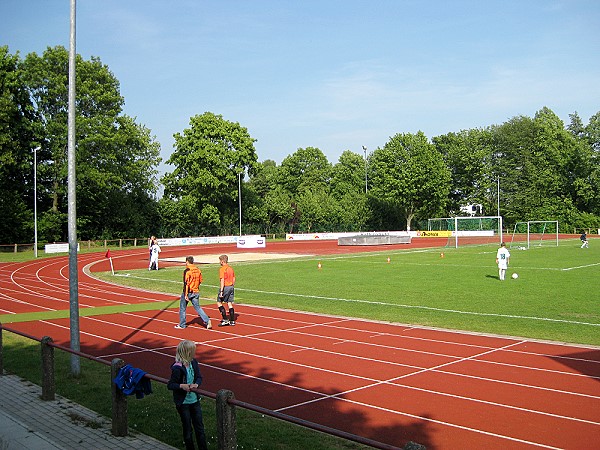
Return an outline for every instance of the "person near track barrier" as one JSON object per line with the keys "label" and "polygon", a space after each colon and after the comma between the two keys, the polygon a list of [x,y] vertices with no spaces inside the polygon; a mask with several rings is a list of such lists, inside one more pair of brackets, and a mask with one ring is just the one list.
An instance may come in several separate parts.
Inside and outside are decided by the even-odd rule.
{"label": "person near track barrier", "polygon": [[[223,320],[218,324],[221,326],[235,325],[234,300],[234,294],[235,274],[233,269],[228,263],[228,255],[221,255],[219,258],[219,262],[221,266],[219,270],[220,286],[217,298],[217,304]],[[228,310],[226,312],[224,305],[227,302]]]}
{"label": "person near track barrier", "polygon": [[171,375],[167,385],[168,389],[173,391],[173,397],[176,408],[181,420],[183,432],[183,437],[186,450],[195,450],[193,435],[195,435],[196,443],[200,450],[207,450],[207,445],[200,401],[200,397],[197,393],[192,391],[200,386],[202,382],[202,376],[200,372],[199,365],[195,358],[196,350],[196,345],[193,341],[187,340],[183,340],[178,345],[176,350],[175,361],[171,366]]}
{"label": "person near track barrier", "polygon": [[202,273],[198,267],[194,265],[194,260],[193,256],[188,256],[186,259],[186,267],[183,273],[183,291],[180,297],[179,318],[179,322],[174,328],[181,329],[186,328],[186,312],[188,300],[190,302],[207,328],[208,329],[212,328],[211,320],[199,304],[199,288],[202,281]]}

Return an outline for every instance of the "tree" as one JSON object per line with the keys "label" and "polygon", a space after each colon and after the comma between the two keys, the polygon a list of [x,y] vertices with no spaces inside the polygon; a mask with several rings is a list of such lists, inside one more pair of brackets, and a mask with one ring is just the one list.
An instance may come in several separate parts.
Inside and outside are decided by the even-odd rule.
{"label": "tree", "polygon": [[[76,161],[78,233],[82,238],[107,237],[144,233],[156,216],[155,208],[145,206],[155,201],[154,196],[157,191],[156,167],[160,162],[159,147],[145,127],[136,124],[134,119],[121,114],[124,101],[119,91],[119,82],[99,58],[93,57],[88,62],[76,55]],[[40,143],[42,156],[39,166],[42,216],[40,232],[48,240],[66,239],[67,136],[68,90],[68,51],[63,47],[46,48],[42,57],[33,52],[27,56],[23,64],[25,81],[42,125],[37,139]]]}
{"label": "tree", "polygon": [[356,153],[346,150],[340,155],[338,162],[332,167],[331,186],[331,193],[337,198],[341,198],[349,193],[365,193],[365,172],[366,168],[365,161],[362,156]]}
{"label": "tree", "polygon": [[33,242],[33,169],[33,150],[36,146],[35,139],[36,117],[26,87],[18,55],[10,55],[7,46],[0,46],[0,193],[0,218],[0,243],[19,242]]}
{"label": "tree", "polygon": [[[411,228],[412,219],[435,217],[443,211],[447,201],[450,188],[451,173],[444,163],[442,156],[428,140],[422,132],[415,134],[398,134],[392,137],[382,149],[376,149],[370,159],[372,186],[368,194],[374,205],[374,217],[383,217],[378,214],[384,214],[388,217],[394,217],[394,212],[405,221],[407,230]],[[388,227],[392,229],[397,227]]]}
{"label": "tree", "polygon": [[299,148],[295,153],[285,158],[282,162],[279,172],[279,181],[285,189],[294,196],[307,189],[328,189],[331,176],[331,166],[326,157],[320,149],[312,147],[308,147],[305,149]]}
{"label": "tree", "polygon": [[365,230],[368,224],[371,220],[371,213],[367,201],[367,195],[365,191],[365,161],[362,156],[356,153],[347,150],[343,152],[338,161],[333,167],[331,181],[331,194],[336,201],[337,205],[337,213],[335,216],[337,229],[341,231],[352,231]]}
{"label": "tree", "polygon": [[579,114],[575,113],[571,115],[571,122],[568,129],[577,141],[578,145],[572,163],[571,169],[576,176],[573,182],[575,205],[581,214],[589,214],[593,217],[585,216],[579,227],[591,227],[600,224],[600,200],[600,112],[591,117],[588,125],[584,126]]}
{"label": "tree", "polygon": [[491,145],[491,134],[489,130],[473,129],[462,131],[458,133],[449,133],[432,139],[433,143],[441,154],[451,173],[451,190],[449,196],[449,203],[447,209],[448,215],[460,215],[460,207],[469,204],[482,204],[485,211],[495,211],[496,189],[496,178],[492,172],[492,159],[493,149]]}
{"label": "tree", "polygon": [[175,166],[174,171],[166,174],[161,178],[165,188],[164,195],[174,200],[179,200],[185,197],[195,205],[193,219],[201,223],[203,234],[227,234],[232,232],[237,221],[238,175],[246,171],[253,174],[257,160],[253,139],[245,128],[238,123],[229,122],[218,115],[207,112],[202,115],[196,115],[190,119],[190,127],[175,135],[175,150],[167,162]]}

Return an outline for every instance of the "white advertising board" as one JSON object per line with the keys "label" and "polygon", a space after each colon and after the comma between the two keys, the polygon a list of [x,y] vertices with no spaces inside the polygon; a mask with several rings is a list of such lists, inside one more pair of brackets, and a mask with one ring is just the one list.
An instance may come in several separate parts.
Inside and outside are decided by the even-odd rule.
{"label": "white advertising board", "polygon": [[263,236],[257,235],[251,236],[240,236],[237,242],[237,248],[266,248],[266,240]]}

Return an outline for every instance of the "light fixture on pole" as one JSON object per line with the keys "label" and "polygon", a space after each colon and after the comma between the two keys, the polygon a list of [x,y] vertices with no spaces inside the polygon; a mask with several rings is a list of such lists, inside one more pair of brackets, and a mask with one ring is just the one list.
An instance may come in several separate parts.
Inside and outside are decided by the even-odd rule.
{"label": "light fixture on pole", "polygon": [[368,186],[367,167],[367,147],[363,145],[362,147],[364,152],[365,158],[365,193],[369,192],[368,191]]}
{"label": "light fixture on pole", "polygon": [[37,221],[37,151],[40,150],[40,147],[36,147],[34,150],[34,165],[33,169],[34,175],[34,255],[36,259],[38,256],[38,244]]}

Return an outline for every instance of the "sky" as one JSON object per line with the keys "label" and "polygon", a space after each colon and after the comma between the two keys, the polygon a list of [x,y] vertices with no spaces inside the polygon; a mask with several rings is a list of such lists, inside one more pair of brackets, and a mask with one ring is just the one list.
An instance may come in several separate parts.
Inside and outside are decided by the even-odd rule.
{"label": "sky", "polygon": [[[577,112],[586,124],[600,109],[600,0],[135,0],[77,0],[76,51],[87,60],[97,56],[118,79],[125,103],[123,112],[151,130],[162,149],[161,174],[174,169],[164,164],[173,151],[174,133],[183,133],[193,116],[211,112],[247,128],[254,142],[259,161],[274,160],[279,164],[299,148],[318,147],[333,165],[345,149],[363,155],[363,145],[370,153],[398,133],[423,133],[430,138],[452,132],[501,124],[518,115],[533,117],[540,108],[549,107],[568,125],[572,113]],[[60,45],[69,48],[70,0],[0,0],[0,45],[8,45],[10,54],[43,53],[46,48]]]}

